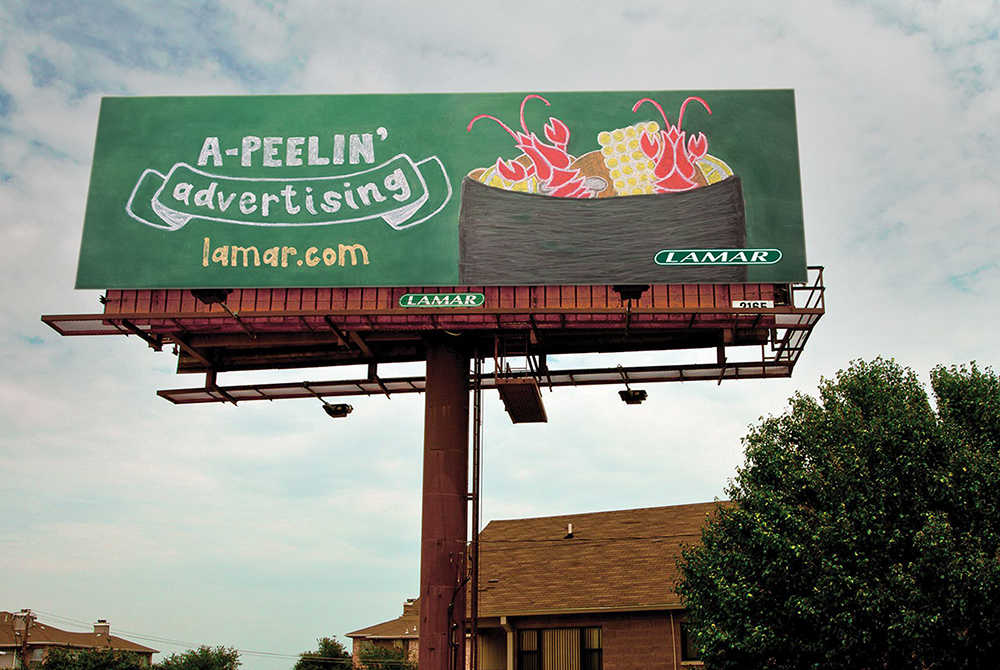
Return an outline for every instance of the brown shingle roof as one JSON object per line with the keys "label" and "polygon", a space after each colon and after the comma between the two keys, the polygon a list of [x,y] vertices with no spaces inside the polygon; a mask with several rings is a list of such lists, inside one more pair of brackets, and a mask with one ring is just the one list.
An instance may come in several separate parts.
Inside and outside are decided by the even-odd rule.
{"label": "brown shingle roof", "polygon": [[419,615],[403,615],[396,619],[358,630],[347,634],[351,638],[359,637],[369,639],[387,638],[391,639],[418,638]]}
{"label": "brown shingle roof", "polygon": [[[28,636],[29,646],[58,646],[78,648],[98,649],[109,648],[131,651],[142,654],[153,654],[159,651],[113,635],[105,635],[94,632],[85,632],[81,633],[64,631],[33,620]],[[0,647],[15,648],[16,644],[14,633],[14,616],[11,612],[0,611]]]}
{"label": "brown shingle roof", "polygon": [[[706,518],[729,501],[510,520],[491,521],[480,533],[480,617],[534,613],[673,609],[682,607],[673,587],[678,577],[677,563],[682,547],[697,543]],[[349,633],[347,637],[394,638],[417,637],[419,619],[418,600],[406,603],[402,617]],[[573,538],[566,538],[569,523],[573,528]]]}
{"label": "brown shingle roof", "polygon": [[[493,521],[480,533],[480,616],[554,612],[678,608],[682,605],[673,587],[678,576],[677,563],[682,546],[696,544],[707,516],[714,512],[719,503],[696,504],[524,519]],[[569,523],[573,528],[573,537],[566,538]]]}

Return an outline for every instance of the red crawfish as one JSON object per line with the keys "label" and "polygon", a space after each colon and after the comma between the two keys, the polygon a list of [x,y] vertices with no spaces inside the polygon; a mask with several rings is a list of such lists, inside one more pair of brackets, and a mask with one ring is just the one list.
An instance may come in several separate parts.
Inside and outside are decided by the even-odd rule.
{"label": "red crawfish", "polygon": [[697,162],[707,154],[707,139],[704,134],[699,132],[697,136],[692,135],[685,144],[686,133],[681,129],[685,108],[692,100],[699,102],[711,114],[711,110],[706,101],[699,97],[690,96],[681,104],[677,126],[672,125],[667,118],[661,105],[649,98],[640,99],[633,107],[634,114],[645,101],[653,104],[660,112],[666,126],[655,135],[645,131],[640,139],[641,149],[646,156],[655,161],[654,174],[657,180],[654,184],[654,191],[658,193],[684,191],[696,188],[700,185],[696,180]]}
{"label": "red crawfish", "polygon": [[548,144],[527,129],[524,117],[525,104],[532,99],[538,99],[550,107],[550,102],[540,95],[530,94],[523,99],[520,108],[521,131],[517,133],[496,117],[488,114],[477,115],[468,123],[467,132],[471,130],[477,119],[486,118],[495,121],[514,138],[516,145],[531,161],[527,166],[516,160],[508,162],[498,157],[495,170],[508,181],[520,182],[534,175],[540,181],[540,190],[543,194],[557,197],[586,198],[594,197],[594,191],[586,186],[580,170],[570,167],[574,159],[566,150],[570,135],[569,128],[561,121],[551,116],[544,126],[544,136],[552,144]]}

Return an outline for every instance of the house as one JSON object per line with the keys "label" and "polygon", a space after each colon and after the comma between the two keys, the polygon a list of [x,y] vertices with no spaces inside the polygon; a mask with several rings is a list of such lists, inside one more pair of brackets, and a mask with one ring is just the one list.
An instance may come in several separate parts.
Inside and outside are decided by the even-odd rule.
{"label": "house", "polygon": [[[679,575],[677,564],[682,547],[698,543],[704,522],[722,503],[695,504],[490,522],[480,533],[479,616],[479,670],[624,670],[633,668],[675,670],[700,665],[695,647],[686,634],[684,607],[674,588]],[[347,634],[352,639],[355,657],[366,644],[404,648],[409,658],[416,659],[418,604],[409,600],[399,618]]]}
{"label": "house", "polygon": [[92,632],[69,632],[38,622],[31,611],[22,609],[19,613],[0,611],[0,669],[23,667],[42,663],[51,648],[58,647],[76,649],[114,649],[133,652],[149,666],[156,650],[110,634],[110,624],[102,619],[97,621]]}
{"label": "house", "polygon": [[354,665],[358,665],[360,652],[365,647],[369,645],[402,650],[404,658],[416,664],[418,656],[419,599],[409,599],[404,602],[402,615],[398,618],[355,631],[348,634],[352,641],[352,657]]}

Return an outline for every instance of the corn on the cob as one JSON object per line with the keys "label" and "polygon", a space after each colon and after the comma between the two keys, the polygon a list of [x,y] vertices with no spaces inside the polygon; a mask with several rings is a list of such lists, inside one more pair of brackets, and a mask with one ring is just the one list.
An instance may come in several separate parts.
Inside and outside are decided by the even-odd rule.
{"label": "corn on the cob", "polygon": [[655,135],[659,130],[659,126],[654,120],[599,133],[598,138],[604,162],[609,171],[616,194],[620,196],[629,195],[652,194],[655,180],[653,173],[654,161],[645,156],[640,147],[639,141],[644,131]]}

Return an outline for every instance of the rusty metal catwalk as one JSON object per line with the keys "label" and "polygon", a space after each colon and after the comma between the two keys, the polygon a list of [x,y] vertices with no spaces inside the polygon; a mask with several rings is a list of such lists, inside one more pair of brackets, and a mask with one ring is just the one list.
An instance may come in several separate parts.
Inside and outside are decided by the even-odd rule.
{"label": "rusty metal catwalk", "polygon": [[[483,351],[501,348],[529,352],[543,363],[533,374],[541,385],[549,387],[621,383],[623,371],[630,382],[721,380],[790,376],[811,332],[825,311],[822,268],[810,268],[810,282],[800,286],[761,284],[653,285],[635,299],[623,299],[612,286],[358,288],[238,290],[228,295],[224,304],[203,304],[188,290],[135,290],[106,292],[103,314],[45,315],[41,320],[66,336],[119,335],[137,336],[158,351],[170,346],[177,355],[177,372],[206,374],[202,387],[160,391],[160,395],[176,403],[232,402],[294,398],[407,393],[424,391],[424,377],[381,378],[376,364],[425,360],[427,335],[434,331],[456,334]],[[674,363],[628,368],[553,370],[544,365],[547,356],[574,353],[715,349],[716,362],[704,364]],[[216,374],[227,371],[353,365],[369,364],[368,376],[358,379],[223,387],[216,384]],[[405,293],[483,292],[484,305],[470,308],[403,308],[398,302]],[[495,388],[495,380],[483,379],[484,388]],[[739,361],[731,352],[741,351]]]}

